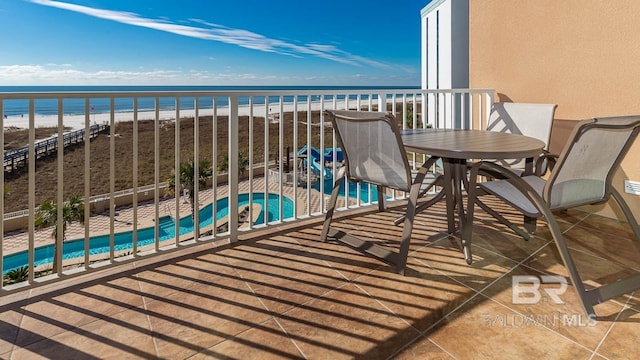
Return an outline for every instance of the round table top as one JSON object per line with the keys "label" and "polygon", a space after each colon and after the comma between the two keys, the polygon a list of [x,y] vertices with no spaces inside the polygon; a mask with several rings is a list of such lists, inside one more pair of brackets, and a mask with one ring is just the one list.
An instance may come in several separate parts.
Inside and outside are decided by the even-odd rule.
{"label": "round table top", "polygon": [[475,130],[443,129],[420,129],[416,130],[401,130],[401,138],[405,147],[409,151],[447,158],[466,159],[509,159],[535,157],[542,153],[545,146],[543,141],[527,136],[509,133]]}

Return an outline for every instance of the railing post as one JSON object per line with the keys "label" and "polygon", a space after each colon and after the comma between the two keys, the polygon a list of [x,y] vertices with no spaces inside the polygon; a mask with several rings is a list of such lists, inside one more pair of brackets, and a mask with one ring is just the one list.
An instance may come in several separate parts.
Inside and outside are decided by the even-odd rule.
{"label": "railing post", "polygon": [[427,114],[428,119],[428,123],[431,124],[433,128],[437,128],[437,121],[436,117],[437,111],[436,109],[437,105],[437,94],[433,93],[428,93],[426,94],[427,100],[427,108],[428,116]]}
{"label": "railing post", "polygon": [[[84,141],[84,152],[85,150],[84,159],[85,162],[84,167],[84,216],[85,220],[84,231],[85,236],[84,243],[84,266],[85,270],[89,270],[90,260],[90,208],[91,204],[90,197],[90,191],[91,179],[90,175],[91,141],[92,135]],[[84,123],[85,133],[87,133],[90,128],[90,102],[89,97],[86,97],[84,106],[85,110],[85,125]]]}
{"label": "railing post", "polygon": [[179,247],[180,239],[180,218],[181,214],[180,209],[180,201],[182,189],[180,169],[181,161],[180,150],[181,146],[180,123],[180,114],[181,98],[178,96],[175,97],[175,121],[174,134],[175,138],[174,143],[175,143],[174,156],[174,192],[175,196],[174,200],[175,208],[174,224],[175,234],[175,245]]}
{"label": "railing post", "polygon": [[[250,96],[248,100],[249,112],[249,127],[248,142],[249,140],[248,149],[248,157],[249,167],[248,171],[249,183],[249,204],[252,205],[254,200],[254,191],[253,187],[254,181],[254,155],[254,114],[253,116],[254,108],[254,102],[253,104],[254,97]],[[249,229],[253,228],[253,223],[252,221],[254,213],[253,210],[253,206],[250,206],[248,220],[249,218]],[[265,116],[265,122],[267,122],[267,118]]]}
{"label": "railing post", "polygon": [[115,191],[115,121],[115,100],[112,95],[109,99],[110,109],[109,113],[110,135],[109,141],[110,145],[109,168],[110,177],[109,182],[110,191],[109,214],[110,219],[109,226],[109,244],[110,252],[109,259],[110,263],[113,263],[115,255],[114,249],[115,243],[115,239],[114,235],[115,229],[115,199],[114,195]]}
{"label": "railing post", "polygon": [[[297,111],[293,111],[293,116],[293,151],[292,149],[294,159],[293,176],[293,180],[292,184],[293,188],[294,202],[298,203],[297,202],[298,190],[297,181],[298,177],[297,166],[297,153],[299,148],[298,139],[298,122],[299,120]],[[310,163],[307,163],[307,186],[311,185],[310,184],[309,176],[310,170]],[[297,109],[298,103],[298,96],[296,95],[293,100],[294,109]],[[284,174],[280,172],[278,184],[282,184],[285,179],[283,178]],[[310,137],[307,137],[307,154],[310,145],[311,145]],[[297,217],[297,213],[293,215]],[[286,156],[289,156],[288,151]]]}
{"label": "railing post", "polygon": [[386,114],[386,95],[383,93],[378,93],[378,112],[385,112]]}
{"label": "railing post", "polygon": [[199,185],[200,177],[200,170],[199,137],[199,98],[196,96],[194,99],[193,137],[194,135],[193,152],[194,152],[193,159],[193,189],[192,200],[194,204],[192,216],[193,220],[193,232],[194,240],[199,240],[200,234],[200,208],[199,195],[200,189]]}
{"label": "railing post", "polygon": [[[264,208],[268,209],[269,203],[269,163],[270,155],[269,151],[270,147],[269,136],[269,125],[270,121],[269,118],[270,114],[269,101],[270,100],[268,95],[266,95],[265,98],[264,110],[265,114],[264,121],[264,163],[264,191],[263,189],[264,197]],[[268,216],[264,216],[264,224],[267,224],[268,220]]]}
{"label": "railing post", "polygon": [[218,129],[217,106],[217,99],[215,95],[212,99],[212,134],[211,132],[212,140],[212,160],[211,158],[212,166],[212,198],[211,202],[212,208],[212,233],[215,237],[217,234],[217,216],[213,216],[213,214],[217,214],[217,197],[218,192],[217,188],[218,186],[218,172],[217,174],[218,165],[217,160],[218,154],[217,127]]}
{"label": "railing post", "polygon": [[156,96],[154,100],[154,232],[155,236],[154,243],[154,249],[157,253],[159,251],[160,235],[159,236],[160,230],[159,222],[160,216],[160,198],[159,194],[160,172],[160,125],[159,127],[160,120],[159,107],[160,109],[159,98]]}
{"label": "railing post", "polygon": [[134,257],[138,256],[137,252],[138,236],[138,158],[139,154],[138,149],[138,111],[138,99],[137,97],[133,99],[133,155],[133,162],[132,167],[133,171],[132,175],[133,197],[132,196],[133,208],[133,218],[132,222],[133,226],[132,233],[132,253]]}
{"label": "railing post", "polygon": [[29,234],[28,243],[28,283],[33,285],[34,279],[35,242],[35,170],[36,170],[35,163],[35,100],[31,97],[29,100],[29,138],[28,161],[28,206],[29,210],[28,229]]}
{"label": "railing post", "polygon": [[228,138],[228,204],[228,220],[230,236],[230,241],[235,243],[238,239],[238,184],[239,180],[238,171],[238,153],[239,149],[238,140],[238,133],[239,129],[238,118],[238,95],[231,95],[229,98],[228,110],[229,108],[228,127],[229,131]]}
{"label": "railing post", "polygon": [[487,101],[485,111],[485,123],[486,125],[489,121],[489,119],[491,111],[492,106],[494,102],[494,93],[495,92],[491,91],[487,93]]}
{"label": "railing post", "polygon": [[63,244],[65,232],[63,222],[65,221],[63,212],[64,206],[64,181],[63,177],[64,161],[64,140],[63,111],[63,99],[58,97],[58,127],[57,125],[58,132],[57,136],[58,144],[63,144],[57,148],[57,213],[56,223],[57,229],[56,238],[54,239],[55,245],[54,259],[53,263],[58,266],[52,270],[58,274],[56,275],[61,276],[63,267],[62,260]]}
{"label": "railing post", "polygon": [[[284,151],[284,97],[280,95],[279,100],[279,115],[278,130],[279,134],[278,147],[278,158],[277,162],[279,175],[282,180],[282,175],[284,171],[283,162],[282,160]],[[283,219],[283,185],[281,180],[278,186],[278,198],[279,220],[282,221]],[[308,165],[308,174],[310,173],[310,169]],[[268,197],[268,193],[266,196]]]}

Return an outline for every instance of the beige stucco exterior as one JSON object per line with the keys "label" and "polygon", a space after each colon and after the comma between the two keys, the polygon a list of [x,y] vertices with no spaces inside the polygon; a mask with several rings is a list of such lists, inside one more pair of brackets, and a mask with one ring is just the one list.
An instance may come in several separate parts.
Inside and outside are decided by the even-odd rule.
{"label": "beige stucco exterior", "polygon": [[[470,88],[494,88],[500,101],[558,103],[552,132],[551,151],[560,151],[575,121],[591,117],[630,114],[640,114],[640,21],[636,18],[640,11],[640,1],[634,0],[469,0]],[[623,179],[640,180],[640,140],[637,140],[614,178],[614,186],[623,193]],[[640,196],[624,194],[636,217],[640,219]],[[604,215],[620,217],[621,213],[609,206],[600,206],[597,210]]]}

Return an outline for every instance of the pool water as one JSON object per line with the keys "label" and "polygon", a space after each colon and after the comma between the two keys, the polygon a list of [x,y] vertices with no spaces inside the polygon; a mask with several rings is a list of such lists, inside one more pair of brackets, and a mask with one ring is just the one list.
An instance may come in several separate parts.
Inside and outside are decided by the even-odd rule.
{"label": "pool water", "polygon": [[[361,201],[366,203],[370,201],[370,194],[373,202],[377,201],[377,186],[366,183],[361,183],[360,198]],[[357,198],[357,191],[358,183],[349,181],[348,184],[348,192],[350,198]],[[330,196],[334,185],[333,177],[324,180],[324,193]],[[345,188],[344,183],[342,181],[339,196],[345,196]],[[313,188],[320,192],[320,182],[313,185]]]}
{"label": "pool water", "polygon": [[[175,239],[175,220],[168,216],[159,219],[159,236],[155,237],[155,227],[137,229],[138,247],[150,245],[154,243],[157,237],[160,242],[167,240]],[[262,209],[254,224],[263,224],[266,216],[268,222],[279,220],[279,195],[270,193],[268,197],[268,208],[266,212],[264,207],[265,199],[264,193],[253,193],[253,202],[261,205]],[[64,241],[62,256],[64,260],[84,257],[84,239]],[[27,250],[5,256],[3,260],[3,274],[11,270],[19,268],[28,264],[28,255]],[[89,238],[89,255],[109,253],[110,236],[108,234]],[[54,244],[36,248],[34,254],[34,266],[38,266],[52,263]],[[133,231],[114,233],[114,248],[116,252],[133,248]],[[200,229],[212,224],[212,203],[201,209],[199,215]],[[194,231],[193,220],[190,214],[179,220],[179,236],[186,235]],[[216,201],[216,220],[220,220],[229,214],[228,198],[223,198]],[[294,211],[293,200],[283,196],[283,213],[285,219],[293,217]],[[249,205],[249,194],[239,194],[238,199],[238,206]]]}

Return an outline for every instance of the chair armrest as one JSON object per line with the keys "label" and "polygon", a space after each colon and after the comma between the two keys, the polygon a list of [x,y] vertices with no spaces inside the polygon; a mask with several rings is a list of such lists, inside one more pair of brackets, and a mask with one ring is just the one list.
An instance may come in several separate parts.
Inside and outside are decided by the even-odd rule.
{"label": "chair armrest", "polygon": [[441,183],[442,175],[436,172],[432,172],[430,177],[427,175],[431,169],[436,163],[441,158],[432,156],[424,162],[417,171],[417,174],[414,175],[412,170],[412,177],[413,182],[419,182],[423,184],[420,189],[419,196],[423,196],[425,194],[434,186]]}
{"label": "chair armrest", "polygon": [[547,170],[553,170],[554,167],[559,156],[555,154],[552,154],[545,150],[543,154],[538,157],[535,164],[535,170],[534,172],[536,176],[542,176],[546,174]]}
{"label": "chair armrest", "polygon": [[423,163],[421,167],[428,168],[432,167],[440,158],[440,157],[435,156],[431,156],[430,158]]}
{"label": "chair armrest", "polygon": [[469,181],[470,187],[476,185],[478,176],[486,176],[485,174],[489,173],[501,179],[516,181],[520,180],[520,175],[515,173],[508,168],[491,161],[478,161],[472,165],[469,169]]}
{"label": "chair armrest", "polygon": [[[545,218],[552,213],[544,210],[549,208],[542,196],[530,183],[528,179],[533,177],[540,178],[534,175],[522,177],[506,168],[493,162],[482,161],[473,165],[470,171],[469,188],[469,200],[470,204],[474,203],[480,189],[478,185],[478,177],[481,171],[489,171],[498,174],[504,178],[496,182],[507,182],[525,197],[530,202],[532,206],[536,208],[538,213],[542,213]],[[493,194],[499,197],[520,211],[526,214],[529,213],[533,214],[515,203],[510,199],[495,193]],[[527,215],[530,216],[541,216],[539,215]],[[494,192],[489,190],[490,193]]]}

